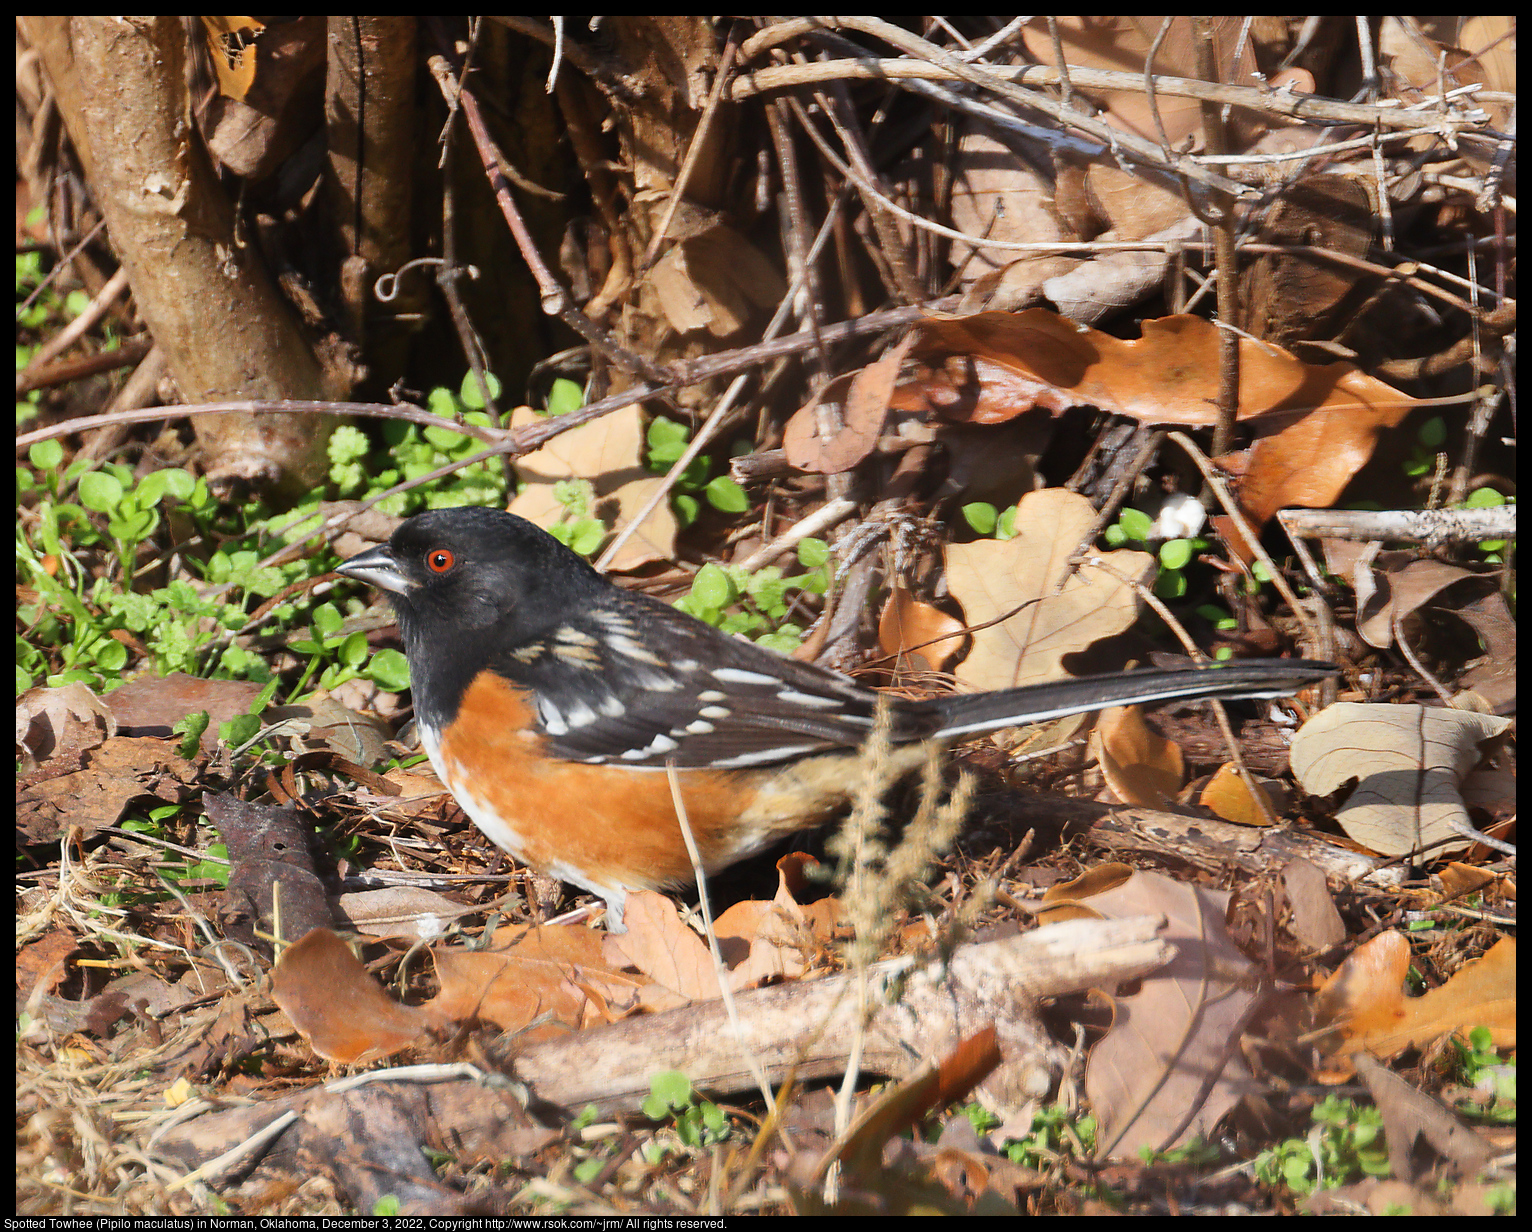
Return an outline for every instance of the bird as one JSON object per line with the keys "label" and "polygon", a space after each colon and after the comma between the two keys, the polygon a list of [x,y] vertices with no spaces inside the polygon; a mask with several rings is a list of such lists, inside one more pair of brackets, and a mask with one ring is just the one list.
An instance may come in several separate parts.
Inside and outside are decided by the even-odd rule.
{"label": "bird", "polygon": [[483,834],[518,861],[602,898],[609,932],[623,932],[626,895],[637,890],[682,889],[696,880],[670,785],[674,776],[707,875],[749,857],[783,836],[827,823],[854,792],[854,760],[871,732],[880,696],[888,697],[898,770],[910,770],[923,759],[922,745],[1114,706],[1195,698],[1261,698],[1288,695],[1337,671],[1331,664],[1301,660],[1252,660],[1206,668],[1143,670],[922,699],[882,695],[842,675],[730,636],[656,598],[617,586],[546,531],[514,514],[481,506],[431,510],[403,521],[385,543],[346,559],[337,572],[384,591],[402,632],[419,740],[441,782]]}

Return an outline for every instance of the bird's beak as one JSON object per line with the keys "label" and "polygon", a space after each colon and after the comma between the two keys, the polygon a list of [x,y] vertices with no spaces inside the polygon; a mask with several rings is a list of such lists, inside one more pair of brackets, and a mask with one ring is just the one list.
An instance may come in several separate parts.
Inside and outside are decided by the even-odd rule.
{"label": "bird's beak", "polygon": [[365,582],[387,592],[404,594],[414,588],[414,584],[400,571],[388,545],[383,544],[353,556],[337,567],[337,572]]}

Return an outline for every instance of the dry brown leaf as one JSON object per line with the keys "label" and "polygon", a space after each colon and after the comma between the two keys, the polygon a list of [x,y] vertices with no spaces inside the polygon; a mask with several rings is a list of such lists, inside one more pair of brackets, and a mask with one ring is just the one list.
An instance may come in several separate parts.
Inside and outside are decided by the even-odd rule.
{"label": "dry brown leaf", "polygon": [[162,739],[116,736],[82,755],[86,765],[76,772],[36,781],[17,792],[17,834],[31,842],[52,842],[71,827],[78,827],[88,837],[104,826],[114,826],[131,800],[145,795],[166,803],[179,803],[193,794],[196,767],[176,755]]}
{"label": "dry brown leaf", "polygon": [[780,273],[745,236],[720,223],[686,238],[671,247],[650,272],[650,280],[667,320],[682,335],[703,329],[720,338],[736,333],[750,320],[751,310],[773,309],[787,292]]}
{"label": "dry brown leaf", "polygon": [[651,891],[629,893],[624,913],[627,932],[609,936],[607,944],[622,954],[629,963],[657,983],[691,1001],[707,1000],[719,996],[719,987],[712,957],[704,940],[682,922],[675,904],[668,896]]}
{"label": "dry brown leaf", "polygon": [[[645,428],[640,408],[633,405],[562,434],[516,462],[517,474],[525,486],[510,502],[507,509],[545,528],[561,520],[565,509],[553,496],[554,483],[571,478],[588,480],[592,484],[603,522],[620,530],[663,481],[644,466]],[[668,500],[662,501],[627,542],[610,567],[616,572],[673,559],[676,522]],[[510,427],[518,428],[546,421],[529,407],[514,410]]]}
{"label": "dry brown leaf", "polygon": [[1498,880],[1497,874],[1489,870],[1452,861],[1436,875],[1442,888],[1437,901],[1446,902],[1477,891]]}
{"label": "dry brown leaf", "polygon": [[1381,1116],[1391,1168],[1397,1178],[1408,1183],[1430,1177],[1441,1160],[1447,1160],[1460,1174],[1477,1175],[1487,1166],[1492,1153],[1489,1145],[1438,1101],[1367,1054],[1358,1053],[1355,1064]]}
{"label": "dry brown leaf", "polygon": [[165,676],[143,675],[125,683],[104,696],[125,735],[170,737],[174,724],[202,710],[209,714],[209,723],[201,738],[201,749],[209,754],[217,749],[219,725],[247,712],[260,693],[261,686],[250,681],[207,680],[176,672]]}
{"label": "dry brown leaf", "polygon": [[[889,1142],[938,1111],[963,1098],[1003,1061],[994,1029],[988,1028],[962,1040],[940,1062],[928,1061],[914,1075],[877,1093],[849,1128],[816,1160],[801,1156],[788,1163],[786,1185],[799,1214],[873,1215],[968,1214],[1011,1215],[1020,1213],[998,1194],[986,1189],[975,1195],[958,1194],[913,1170],[884,1165]],[[825,1203],[823,1179],[835,1163],[840,1165],[840,1182],[834,1204]]]}
{"label": "dry brown leaf", "polygon": [[398,937],[430,941],[440,937],[450,922],[468,914],[481,913],[484,908],[454,902],[424,887],[412,886],[392,886],[379,889],[342,894],[335,900],[336,916],[360,933],[376,937]]}
{"label": "dry brown leaf", "polygon": [[[1088,404],[1149,424],[1212,425],[1217,419],[1220,329],[1201,317],[1184,314],[1143,321],[1141,338],[1127,341],[1078,324],[1045,309],[1035,308],[1018,313],[982,313],[967,317],[932,317],[921,321],[914,355],[931,369],[926,377],[902,384],[891,405],[908,411],[929,408],[957,422],[1002,422],[1036,406],[1055,411]],[[1352,416],[1366,422],[1398,422],[1415,401],[1347,364],[1309,365],[1274,345],[1241,339],[1240,420],[1274,417],[1278,426],[1319,411]]]}
{"label": "dry brown leaf", "polygon": [[882,653],[894,659],[894,669],[897,673],[944,671],[954,656],[960,653],[965,643],[964,623],[940,609],[917,600],[903,586],[894,586],[879,618],[879,646]]}
{"label": "dry brown leaf", "polygon": [[317,928],[284,949],[272,971],[272,997],[319,1056],[339,1064],[356,1064],[390,1055],[423,1040],[434,1017],[423,1008],[402,1005],[387,995],[345,942],[328,929]]}
{"label": "dry brown leaf", "polygon": [[[1060,488],[1030,493],[1018,504],[1015,537],[1006,541],[984,540],[946,548],[949,593],[961,604],[969,629],[1004,616],[1004,621],[973,632],[973,649],[955,671],[958,680],[972,688],[990,690],[1059,678],[1062,657],[1130,627],[1139,610],[1137,594],[1100,570],[1084,569],[1073,574],[1060,594],[1053,593],[1071,555],[1095,520],[1095,512],[1088,499]],[[1152,555],[1124,550],[1103,554],[1101,558],[1126,577],[1148,580],[1155,566]]]}
{"label": "dry brown leaf", "polygon": [[1094,906],[1088,905],[1087,900],[1115,889],[1133,877],[1137,870],[1129,865],[1113,862],[1093,866],[1074,879],[1048,887],[1042,898],[1042,906],[1037,912],[1039,924],[1052,924],[1075,919],[1102,919],[1102,913]]}
{"label": "dry brown leaf", "polygon": [[1249,783],[1237,772],[1232,763],[1225,763],[1217,770],[1201,792],[1200,803],[1222,819],[1235,824],[1261,826],[1272,824],[1271,820],[1282,817],[1286,801],[1279,782],[1256,780],[1255,786],[1265,798],[1265,811],[1253,797]]}
{"label": "dry brown leaf", "polygon": [[[1344,321],[1348,308],[1353,316],[1374,285],[1358,278],[1354,268],[1294,252],[1269,252],[1258,255],[1240,282],[1240,326],[1257,338],[1286,348],[1310,338],[1330,336]],[[1341,174],[1319,174],[1287,187],[1262,218],[1259,239],[1263,244],[1317,247],[1359,259],[1366,256],[1376,229],[1375,211],[1367,189],[1357,180]]]}
{"label": "dry brown leaf", "polygon": [[1448,587],[1469,579],[1477,579],[1481,588],[1494,589],[1494,577],[1471,573],[1466,569],[1435,560],[1416,558],[1413,553],[1387,552],[1371,557],[1364,553],[1357,561],[1352,580],[1358,595],[1357,632],[1369,645],[1385,650],[1393,645],[1396,623],[1425,605]]}
{"label": "dry brown leaf", "polygon": [[1291,915],[1290,931],[1299,942],[1313,950],[1322,951],[1340,944],[1347,937],[1345,924],[1336,906],[1324,872],[1308,860],[1294,859],[1285,864],[1282,871],[1283,889]]}
{"label": "dry brown leaf", "polygon": [[[790,419],[783,433],[783,449],[790,464],[801,470],[830,474],[851,470],[869,455],[877,443],[887,417],[889,402],[904,359],[915,342],[913,332],[877,361],[830,382]],[[835,410],[841,425],[830,437],[820,433],[821,421]]]}
{"label": "dry brown leaf", "polygon": [[1119,800],[1126,804],[1157,808],[1175,799],[1184,778],[1184,759],[1180,747],[1147,724],[1138,706],[1112,708],[1101,712],[1090,737],[1090,749],[1100,765],[1108,785]]}
{"label": "dry brown leaf", "polygon": [[722,958],[729,972],[729,987],[735,991],[758,986],[768,980],[795,979],[807,972],[809,959],[804,944],[809,940],[806,925],[796,904],[784,905],[781,901],[744,900],[731,906],[716,919],[714,928]]}
{"label": "dry brown leaf", "polygon": [[1088,169],[1085,178],[1085,189],[1093,212],[1108,225],[1103,238],[1122,241],[1142,240],[1184,221],[1191,213],[1182,195],[1115,166],[1095,164]]}
{"label": "dry brown leaf", "polygon": [[1249,978],[1252,968],[1224,926],[1229,894],[1202,887],[1183,885],[1161,874],[1140,870],[1110,890],[1087,899],[1085,904],[1110,919],[1163,914],[1168,924],[1160,936],[1176,945],[1176,956],[1169,965],[1144,979],[1139,993],[1116,1000],[1117,1020],[1091,1053],[1087,1066],[1086,1091],[1101,1125],[1097,1142],[1114,1157],[1137,1158],[1140,1148],[1167,1149],[1199,1133],[1206,1134],[1235,1102],[1258,1088],[1234,1040],[1257,993]]}
{"label": "dry brown leaf", "polygon": [[[1065,61],[1068,66],[1144,74],[1149,50],[1160,30],[1161,16],[1059,16],[1056,21]],[[1148,97],[1141,89],[1089,91],[1106,108],[1110,124],[1158,143],[1162,140]],[[1152,69],[1166,76],[1198,77],[1192,17],[1175,16],[1156,53]],[[1251,69],[1256,60],[1248,44],[1240,61],[1244,71],[1234,78],[1235,53],[1242,17],[1219,16],[1213,19],[1217,81],[1234,84],[1252,84]],[[1158,95],[1156,107],[1167,138],[1175,146],[1191,135],[1200,144],[1203,124],[1198,100]],[[1024,26],[1022,36],[1028,51],[1040,64],[1055,65],[1057,61],[1048,21],[1037,17]]]}
{"label": "dry brown leaf", "polygon": [[109,703],[98,697],[82,682],[74,682],[57,688],[38,687],[29,690],[16,701],[16,746],[32,761],[44,763],[56,757],[78,761],[80,755],[117,734],[117,719]]}
{"label": "dry brown leaf", "polygon": [[1483,760],[1488,746],[1508,729],[1509,719],[1463,711],[1403,704],[1377,705],[1344,702],[1332,705],[1303,725],[1293,741],[1289,760],[1296,780],[1310,794],[1327,795],[1355,778],[1359,782],[1337,814],[1337,822],[1348,836],[1373,851],[1388,856],[1403,855],[1422,846],[1460,852],[1474,841],[1459,832],[1470,823],[1463,797],[1465,783]]}
{"label": "dry brown leaf", "polygon": [[1081,238],[1060,220],[1053,201],[1053,183],[993,136],[981,130],[967,129],[960,138],[950,172],[952,179],[950,214],[953,228],[975,238],[975,247],[960,266],[960,281],[965,287],[982,280],[993,283],[1007,265],[1026,266],[1030,258],[1017,262],[1017,251],[984,245],[984,239],[1031,243]]}
{"label": "dry brown leaf", "polygon": [[827,946],[834,938],[837,930],[846,925],[846,914],[840,899],[833,895],[815,898],[813,902],[805,902],[817,892],[810,882],[807,870],[820,867],[819,862],[806,853],[789,853],[778,859],[779,885],[773,901],[783,908],[790,918],[799,919],[816,940]]}
{"label": "dry brown leaf", "polygon": [[454,948],[433,950],[441,992],[425,1006],[435,1020],[454,1023],[475,1020],[489,1022],[530,1042],[617,1019],[636,1006],[642,981],[615,968],[606,958],[604,937],[594,930],[576,926],[544,926],[531,928],[494,951],[472,952]]}
{"label": "dry brown leaf", "polygon": [[[1334,504],[1353,477],[1372,458],[1381,432],[1398,425],[1415,405],[1412,399],[1342,362],[1312,369],[1315,380],[1301,397],[1323,399],[1323,403],[1303,403],[1319,408],[1299,415],[1296,421],[1256,440],[1238,463],[1243,479],[1237,490],[1239,504],[1259,528],[1282,507],[1327,508]],[[1214,460],[1226,470],[1233,471],[1226,456]],[[1295,364],[1300,362],[1283,352],[1285,358]],[[1241,339],[1242,363],[1246,342]],[[1284,411],[1273,423],[1287,417]]]}
{"label": "dry brown leaf", "polygon": [[1335,1028],[1333,1056],[1344,1065],[1344,1057],[1360,1048],[1383,1060],[1411,1047],[1423,1050],[1443,1036],[1481,1026],[1489,1029],[1496,1048],[1516,1047],[1516,945],[1513,937],[1500,940],[1482,958],[1465,963],[1446,983],[1415,998],[1405,996],[1405,982],[1410,962],[1409,943],[1402,935],[1390,929],[1365,943],[1319,988],[1314,1001],[1318,1024]]}

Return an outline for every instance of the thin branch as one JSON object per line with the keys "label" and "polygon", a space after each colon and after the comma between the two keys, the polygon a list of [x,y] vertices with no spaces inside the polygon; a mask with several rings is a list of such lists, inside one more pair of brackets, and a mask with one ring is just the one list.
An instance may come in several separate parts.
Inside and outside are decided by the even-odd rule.
{"label": "thin branch", "polygon": [[[1448,116],[1424,109],[1462,98],[1471,98],[1483,91],[1479,85],[1464,86],[1417,105],[1363,105],[1325,97],[1259,87],[1230,85],[1156,74],[1152,76],[1154,93],[1167,96],[1209,100],[1318,124],[1377,125],[1386,129],[1446,133],[1482,128],[1489,120],[1482,110]],[[792,89],[836,79],[891,81],[924,80],[938,82],[964,79],[943,65],[916,59],[878,57],[869,53],[865,58],[841,59],[797,65],[778,65],[740,72],[730,85],[730,97],[736,101],[777,90]],[[1070,67],[1069,78],[1076,90],[1145,92],[1144,74]],[[1013,86],[1047,87],[1061,84],[1062,73],[1051,65],[988,66],[991,75]],[[747,57],[765,46],[751,48],[752,38],[741,51]]]}

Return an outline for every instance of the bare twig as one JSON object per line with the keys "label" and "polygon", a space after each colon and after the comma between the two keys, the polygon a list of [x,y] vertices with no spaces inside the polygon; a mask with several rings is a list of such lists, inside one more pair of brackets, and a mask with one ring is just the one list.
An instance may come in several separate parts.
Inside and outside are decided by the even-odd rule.
{"label": "bare twig", "polygon": [[[1329,98],[1260,87],[1238,86],[1153,74],[1155,94],[1212,101],[1318,124],[1377,125],[1386,129],[1446,133],[1482,128],[1489,118],[1482,110],[1445,116],[1435,110],[1441,100],[1435,98],[1415,106],[1357,104]],[[835,60],[743,70],[731,84],[730,95],[735,101],[777,90],[804,87],[835,79],[940,82],[964,79],[946,66],[918,59],[876,57],[869,53],[865,58]],[[1070,67],[1070,80],[1076,89],[1099,91],[1146,90],[1143,74]],[[1043,65],[999,66],[987,66],[989,74],[1015,86],[1044,87],[1060,85],[1062,75],[1056,67]],[[1483,92],[1480,86],[1467,86],[1447,93],[1447,99],[1471,98]],[[753,38],[741,50],[746,59],[767,45],[752,46]]]}

